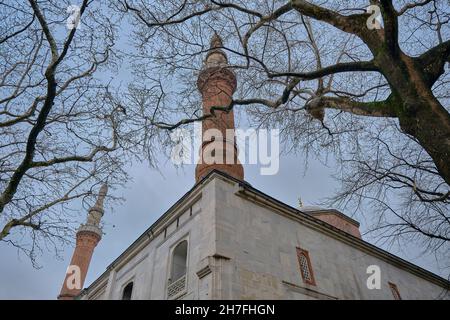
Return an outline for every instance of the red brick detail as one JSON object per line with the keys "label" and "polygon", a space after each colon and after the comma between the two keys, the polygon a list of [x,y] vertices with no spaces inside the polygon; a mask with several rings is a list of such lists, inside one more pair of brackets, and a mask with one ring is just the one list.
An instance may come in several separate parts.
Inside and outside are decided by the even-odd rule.
{"label": "red brick detail", "polygon": [[361,239],[361,234],[359,230],[359,227],[345,219],[332,212],[328,213],[329,212],[325,212],[323,213],[313,213],[313,216],[339,229],[343,231]]}
{"label": "red brick detail", "polygon": [[77,233],[76,240],[76,246],[71,260],[70,265],[74,265],[79,267],[81,272],[80,276],[81,280],[81,284],[80,289],[68,289],[67,281],[71,274],[66,274],[62,287],[60,294],[58,297],[59,300],[73,300],[81,291],[83,287],[86,276],[93,252],[100,239],[99,235],[93,232],[85,231],[81,231]]}
{"label": "red brick detail", "polygon": [[[226,133],[227,129],[234,129],[235,127],[233,110],[228,111],[214,110],[215,117],[202,121],[202,133],[206,132],[206,130],[214,128],[220,131],[224,139],[222,151],[223,159],[220,163],[206,164],[204,158],[204,150],[207,145],[213,142],[213,140],[206,141],[202,139],[202,148],[200,151],[200,163],[197,165],[195,173],[197,183],[210,172],[214,170],[219,170],[228,174],[240,180],[244,180],[244,171],[242,165],[239,163],[237,150],[235,142],[226,140]],[[202,95],[203,114],[211,114],[211,107],[225,107],[229,106],[232,100],[232,96],[236,88],[236,78],[233,72],[229,69],[225,67],[210,67],[202,71],[199,76],[197,83],[199,90]],[[234,150],[233,161],[226,162],[227,150]],[[233,143],[226,148],[229,143]]]}
{"label": "red brick detail", "polygon": [[[296,249],[300,272],[303,282],[310,285],[316,285],[316,283],[312,266],[308,251],[297,247]],[[304,267],[302,262],[306,260],[308,272],[309,272],[309,275],[305,272]]]}

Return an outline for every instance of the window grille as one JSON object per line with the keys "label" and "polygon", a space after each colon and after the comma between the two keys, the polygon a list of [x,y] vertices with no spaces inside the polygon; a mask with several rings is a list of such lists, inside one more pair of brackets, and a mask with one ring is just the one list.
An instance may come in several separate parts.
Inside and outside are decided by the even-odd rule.
{"label": "window grille", "polygon": [[171,298],[176,296],[180,293],[184,291],[186,286],[186,276],[182,276],[182,277],[171,283],[169,279],[168,290],[168,298]]}
{"label": "window grille", "polygon": [[300,270],[301,275],[304,282],[308,284],[315,285],[315,281],[312,268],[311,266],[311,262],[309,256],[308,251],[298,248],[297,249],[297,254]]}

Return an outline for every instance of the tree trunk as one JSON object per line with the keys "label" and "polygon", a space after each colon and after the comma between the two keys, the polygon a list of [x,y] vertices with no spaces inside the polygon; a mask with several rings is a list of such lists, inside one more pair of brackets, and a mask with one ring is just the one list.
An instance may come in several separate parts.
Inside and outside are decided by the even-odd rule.
{"label": "tree trunk", "polygon": [[439,173],[449,186],[450,184],[450,115],[433,94],[429,84],[423,72],[424,66],[419,65],[415,59],[400,53],[396,58],[387,54],[382,54],[377,57],[377,63],[382,70],[390,84],[394,92],[393,106],[398,116],[401,128],[404,132],[416,138],[420,144],[427,152],[433,160]]}

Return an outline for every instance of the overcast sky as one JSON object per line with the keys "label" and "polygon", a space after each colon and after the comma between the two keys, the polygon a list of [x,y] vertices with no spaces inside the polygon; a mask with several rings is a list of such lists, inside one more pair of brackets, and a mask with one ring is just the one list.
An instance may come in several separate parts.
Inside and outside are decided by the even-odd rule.
{"label": "overcast sky", "polygon": [[[169,162],[160,168],[161,173],[143,164],[134,164],[128,169],[134,181],[128,184],[126,189],[116,191],[125,197],[126,201],[123,205],[117,206],[113,212],[106,211],[103,219],[105,223],[104,231],[105,235],[95,250],[85,284],[86,287],[101,274],[111,262],[174,203],[194,185],[194,165],[185,166],[182,170],[176,169]],[[60,290],[63,279],[73,251],[73,247],[64,247],[64,260],[56,260],[53,254],[47,253],[38,259],[42,269],[34,269],[27,258],[18,254],[17,250],[0,243],[0,299],[55,299]],[[245,165],[245,176],[247,181],[260,190],[292,206],[297,206],[300,195],[305,205],[316,204],[321,198],[332,195],[333,189],[339,187],[331,177],[332,170],[315,161],[310,161],[306,175],[303,166],[301,156],[282,156],[280,162],[280,169],[277,175],[269,176],[261,176],[257,165]],[[419,250],[399,250],[399,248],[393,248],[389,251],[438,274],[439,270],[432,257],[418,254]],[[365,231],[365,224],[362,220],[361,230]]]}

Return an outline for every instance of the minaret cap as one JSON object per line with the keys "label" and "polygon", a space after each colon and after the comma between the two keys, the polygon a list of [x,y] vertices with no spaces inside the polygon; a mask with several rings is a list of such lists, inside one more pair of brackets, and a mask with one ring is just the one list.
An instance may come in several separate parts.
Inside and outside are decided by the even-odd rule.
{"label": "minaret cap", "polygon": [[97,233],[101,238],[101,231],[99,225],[104,212],[103,204],[108,190],[107,184],[103,184],[99,191],[99,194],[95,204],[89,211],[87,218],[86,224],[81,225],[78,231],[86,231],[88,230]]}
{"label": "minaret cap", "polygon": [[99,192],[99,194],[95,204],[94,205],[89,211],[95,211],[99,212],[103,215],[104,210],[103,207],[104,200],[107,194],[108,188],[107,184],[103,184],[100,189]]}
{"label": "minaret cap", "polygon": [[221,66],[219,67],[225,66],[229,63],[228,62],[227,56],[223,50],[221,49],[223,46],[223,42],[221,37],[215,32],[210,41],[210,47],[209,51],[206,56],[204,66],[204,68],[216,67]]}
{"label": "minaret cap", "polygon": [[222,38],[216,33],[218,32],[214,32],[214,34],[211,39],[210,42],[210,49],[219,48],[223,47],[223,43]]}

